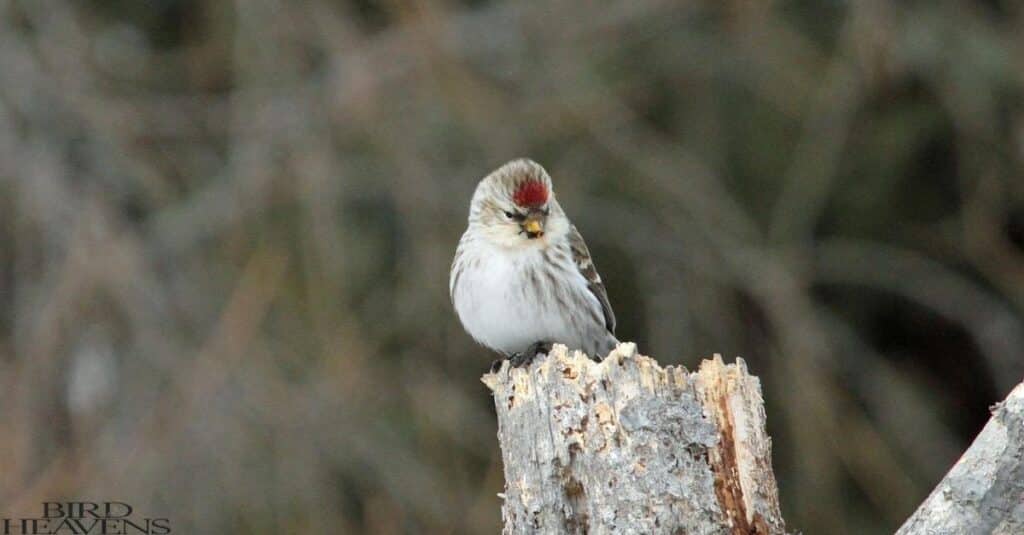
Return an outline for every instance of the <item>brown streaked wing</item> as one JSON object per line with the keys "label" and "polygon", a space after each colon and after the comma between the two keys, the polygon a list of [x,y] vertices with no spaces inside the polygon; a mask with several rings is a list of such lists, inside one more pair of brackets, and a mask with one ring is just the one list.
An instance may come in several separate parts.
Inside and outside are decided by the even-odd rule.
{"label": "brown streaked wing", "polygon": [[601,305],[607,330],[614,335],[616,326],[616,319],[607,296],[605,287],[596,269],[585,241],[574,225],[572,225],[569,234],[569,242],[575,264],[588,283],[589,290],[596,296]]}

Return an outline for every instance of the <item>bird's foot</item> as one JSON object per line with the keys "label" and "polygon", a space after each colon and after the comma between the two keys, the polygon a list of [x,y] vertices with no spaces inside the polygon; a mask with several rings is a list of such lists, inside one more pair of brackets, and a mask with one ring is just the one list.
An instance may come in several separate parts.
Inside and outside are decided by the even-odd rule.
{"label": "bird's foot", "polygon": [[512,367],[516,368],[529,366],[538,355],[547,355],[551,350],[552,344],[548,342],[542,342],[538,341],[531,345],[525,352],[512,354],[509,358]]}
{"label": "bird's foot", "polygon": [[548,342],[534,342],[526,351],[509,354],[503,358],[493,361],[490,367],[490,373],[497,373],[501,368],[503,364],[506,360],[510,362],[512,368],[528,367],[535,359],[538,355],[547,355],[551,350],[552,344]]}
{"label": "bird's foot", "polygon": [[535,354],[528,352],[518,352],[511,355],[509,359],[512,368],[516,368],[527,367],[531,364],[535,357]]}
{"label": "bird's foot", "polygon": [[531,345],[527,352],[527,353],[535,355],[540,355],[542,354],[546,356],[552,350],[553,344],[549,342],[538,341]]}
{"label": "bird's foot", "polygon": [[526,353],[520,353],[513,353],[493,361],[490,367],[490,374],[498,373],[502,368],[503,364],[507,361],[510,363],[512,368],[527,366],[532,362],[533,357],[528,357]]}

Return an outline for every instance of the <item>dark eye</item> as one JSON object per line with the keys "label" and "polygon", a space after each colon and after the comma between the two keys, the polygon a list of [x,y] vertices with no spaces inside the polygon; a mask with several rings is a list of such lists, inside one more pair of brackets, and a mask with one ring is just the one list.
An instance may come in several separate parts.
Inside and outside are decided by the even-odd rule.
{"label": "dark eye", "polygon": [[524,215],[519,213],[506,211],[505,214],[509,219],[512,219],[517,221],[521,221],[525,220],[525,216]]}
{"label": "dark eye", "polygon": [[542,214],[546,217],[550,215],[550,210],[549,208],[545,208],[542,212]]}

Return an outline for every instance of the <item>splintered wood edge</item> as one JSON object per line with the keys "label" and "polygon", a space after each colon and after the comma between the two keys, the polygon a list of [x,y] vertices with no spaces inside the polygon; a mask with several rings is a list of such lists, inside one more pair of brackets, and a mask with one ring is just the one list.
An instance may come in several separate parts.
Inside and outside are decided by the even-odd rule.
{"label": "splintered wood edge", "polygon": [[[727,515],[734,534],[781,534],[785,531],[778,500],[778,490],[771,463],[771,442],[766,430],[766,421],[759,379],[749,374],[744,360],[738,357],[735,364],[725,364],[718,353],[710,360],[703,360],[697,372],[689,373],[681,366],[662,367],[652,358],[638,354],[635,343],[622,343],[601,362],[596,362],[580,351],[570,351],[563,345],[555,345],[547,357],[541,357],[526,368],[512,368],[506,360],[496,372],[486,374],[480,379],[492,392],[505,391],[517,392],[517,398],[535,395],[530,388],[532,374],[548,378],[554,369],[566,380],[574,380],[581,374],[602,377],[609,376],[609,366],[620,364],[625,359],[635,359],[645,385],[653,389],[656,383],[673,383],[682,387],[691,382],[703,407],[705,416],[713,421],[719,432],[719,444],[709,451],[709,463],[714,474],[716,498],[723,511]],[[515,400],[508,406],[511,411],[519,403]]]}
{"label": "splintered wood edge", "polygon": [[745,362],[739,357],[735,365],[725,365],[718,354],[713,359],[702,361],[695,383],[706,415],[714,420],[720,436],[719,444],[710,451],[709,462],[715,475],[715,490],[719,502],[728,516],[734,534],[766,534],[785,533],[778,498],[778,491],[771,464],[771,443],[766,431],[766,420],[759,380],[748,373]]}
{"label": "splintered wood edge", "polygon": [[[652,383],[671,381],[681,384],[687,383],[687,370],[681,366],[661,367],[655,359],[638,354],[636,344],[629,342],[619,344],[602,362],[596,362],[584,353],[577,350],[570,351],[565,345],[555,344],[548,355],[538,357],[530,366],[521,368],[512,368],[508,359],[503,362],[498,370],[483,375],[480,380],[493,392],[497,391],[502,384],[510,382],[517,387],[525,386],[531,375],[541,375],[546,377],[555,369],[568,379],[575,379],[580,374],[596,377],[604,377],[608,375],[609,367],[630,359],[634,360],[641,372],[641,377],[649,379]],[[522,392],[522,387],[515,390]]]}

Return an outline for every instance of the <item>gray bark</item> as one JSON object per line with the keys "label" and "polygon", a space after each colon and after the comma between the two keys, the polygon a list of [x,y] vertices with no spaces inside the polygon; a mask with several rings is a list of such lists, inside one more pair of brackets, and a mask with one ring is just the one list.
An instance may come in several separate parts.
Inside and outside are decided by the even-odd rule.
{"label": "gray bark", "polygon": [[482,379],[494,393],[506,482],[503,510],[504,534],[721,534],[784,534],[770,455],[770,440],[765,431],[765,417],[758,378],[749,375],[742,360],[727,366],[717,356],[692,374],[681,367],[660,367],[655,360],[636,354],[635,344],[622,344],[605,360],[597,364],[579,352],[569,352],[560,345],[525,369],[510,369],[507,363]]}
{"label": "gray bark", "polygon": [[896,535],[951,535],[972,534],[1019,535],[1024,533],[1024,382],[1015,388],[1003,402],[994,407],[993,415],[971,446],[921,506],[899,530]]}

